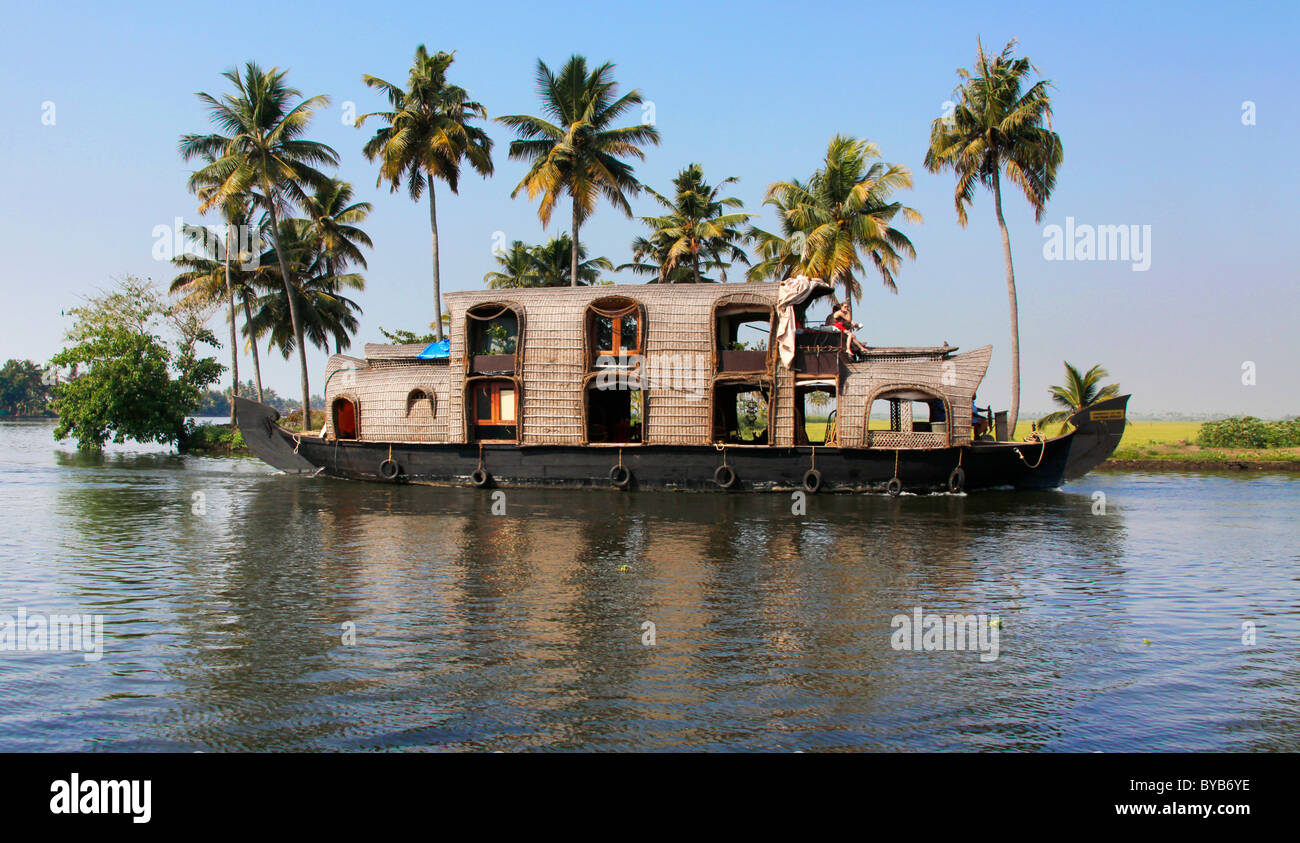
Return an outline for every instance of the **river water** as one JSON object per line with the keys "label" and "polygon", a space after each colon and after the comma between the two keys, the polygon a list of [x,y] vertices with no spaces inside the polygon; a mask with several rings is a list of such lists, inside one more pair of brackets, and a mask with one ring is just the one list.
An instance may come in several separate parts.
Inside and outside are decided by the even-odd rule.
{"label": "river water", "polygon": [[[800,514],[791,496],[510,490],[495,499],[486,491],[378,485],[283,476],[254,460],[184,457],[131,445],[90,457],[52,439],[49,423],[0,422],[0,619],[15,618],[9,648],[0,650],[0,750],[505,750],[1064,750],[1069,751],[1300,750],[1300,480],[1290,475],[1096,473],[1059,491],[922,497],[812,496]],[[102,654],[16,645],[19,614],[102,616]],[[895,632],[895,618],[976,614],[986,649],[897,649],[920,641]]]}

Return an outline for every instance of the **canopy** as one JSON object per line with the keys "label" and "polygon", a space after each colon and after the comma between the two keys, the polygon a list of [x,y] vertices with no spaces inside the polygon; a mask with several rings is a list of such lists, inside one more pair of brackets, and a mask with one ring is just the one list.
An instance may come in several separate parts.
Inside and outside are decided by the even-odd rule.
{"label": "canopy", "polygon": [[795,336],[796,332],[793,308],[797,305],[830,289],[822,279],[799,275],[790,277],[780,282],[777,293],[777,344],[781,363],[787,368],[792,368],[795,351]]}

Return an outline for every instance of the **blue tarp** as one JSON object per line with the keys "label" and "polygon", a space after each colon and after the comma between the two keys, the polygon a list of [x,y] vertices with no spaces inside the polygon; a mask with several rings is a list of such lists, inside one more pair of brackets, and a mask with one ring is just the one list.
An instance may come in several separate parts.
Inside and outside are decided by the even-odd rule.
{"label": "blue tarp", "polygon": [[446,338],[442,340],[430,344],[418,355],[418,359],[443,359],[449,357],[450,349],[450,339]]}

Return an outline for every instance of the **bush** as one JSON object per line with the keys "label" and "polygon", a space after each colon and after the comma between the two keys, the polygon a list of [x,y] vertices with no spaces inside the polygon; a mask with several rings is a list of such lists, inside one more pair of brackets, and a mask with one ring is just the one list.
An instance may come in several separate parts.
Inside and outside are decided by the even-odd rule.
{"label": "bush", "polygon": [[1285,421],[1269,422],[1248,415],[1247,417],[1233,418],[1202,424],[1196,438],[1196,444],[1203,447],[1230,448],[1271,448],[1300,447],[1300,420],[1294,419]]}
{"label": "bush", "polygon": [[239,429],[227,425],[203,424],[196,426],[188,426],[179,443],[179,450],[184,453],[215,454],[226,455],[248,453],[246,444]]}

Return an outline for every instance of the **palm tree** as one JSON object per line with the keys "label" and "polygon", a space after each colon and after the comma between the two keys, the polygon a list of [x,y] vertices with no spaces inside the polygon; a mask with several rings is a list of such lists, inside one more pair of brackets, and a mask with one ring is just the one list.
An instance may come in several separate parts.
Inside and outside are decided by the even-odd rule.
{"label": "palm tree", "polygon": [[770,184],[764,203],[777,207],[784,237],[755,229],[749,235],[759,242],[760,261],[748,276],[752,279],[792,265],[797,272],[843,287],[846,304],[861,298],[862,288],[855,274],[865,271],[861,254],[869,257],[888,291],[897,292],[895,277],[904,257],[916,257],[911,240],[893,225],[900,212],[906,221],[918,224],[922,219],[918,211],[890,198],[895,191],[912,187],[911,173],[905,166],[872,161],[881,156],[876,144],[837,134],[830,140],[824,164],[806,183],[796,180]]}
{"label": "palm tree", "polygon": [[924,164],[932,173],[950,168],[957,176],[954,200],[960,225],[967,225],[967,211],[979,183],[991,190],[1003,247],[1011,327],[1012,399],[1008,422],[1013,431],[1018,418],[1020,389],[1020,366],[1017,297],[1009,236],[1002,209],[1001,174],[1020,188],[1034,210],[1036,222],[1040,221],[1055,185],[1057,172],[1064,156],[1060,137],[1051,130],[1050,81],[1040,80],[1022,92],[1029,74],[1038,72],[1028,59],[1014,57],[1015,38],[1011,40],[996,57],[985,52],[979,42],[975,72],[957,70],[962,82],[953,94],[956,104],[951,114],[934,120]]}
{"label": "palm tree", "polygon": [[[231,276],[229,248],[236,239],[235,233],[237,224],[235,218],[239,216],[246,199],[242,197],[230,197],[222,207],[222,215],[226,222],[226,230],[224,238],[217,236],[210,242],[207,230],[190,226],[185,227],[184,235],[202,244],[206,254],[199,256],[200,260],[214,258],[223,262],[222,280],[228,307],[232,381],[232,396],[238,396],[240,384],[238,370],[238,339],[235,309],[235,294]],[[215,300],[220,297],[214,285],[197,296],[192,292],[185,294],[186,301]],[[201,185],[191,182],[191,188],[202,201],[215,185]],[[174,280],[171,293],[178,293],[178,287],[192,286],[190,281],[179,284]],[[233,400],[230,404],[230,416],[232,427],[236,421],[235,405]],[[209,164],[214,159],[209,155],[204,158]],[[215,274],[207,283],[216,282]]]}
{"label": "palm tree", "polygon": [[741,200],[733,197],[720,198],[721,188],[738,180],[731,176],[715,186],[706,184],[700,164],[688,164],[674,180],[675,195],[671,200],[647,187],[647,192],[669,212],[662,216],[641,218],[652,230],[650,237],[638,237],[632,243],[634,263],[620,265],[619,270],[626,268],[641,275],[656,268],[659,282],[691,281],[696,283],[711,280],[701,275],[701,255],[704,269],[720,269],[722,282],[726,280],[725,270],[736,261],[749,264],[748,256],[740,244],[748,236],[736,227],[755,215],[744,213],[725,213],[725,209],[742,207]]}
{"label": "palm tree", "polygon": [[369,202],[352,202],[353,186],[339,179],[330,179],[302,203],[311,224],[309,236],[319,251],[326,275],[333,276],[343,269],[354,264],[367,269],[367,263],[360,246],[374,248],[371,239],[358,225],[366,220],[373,208]]}
{"label": "palm tree", "polygon": [[[435,179],[444,180],[453,194],[457,193],[462,160],[467,160],[472,168],[485,178],[493,173],[491,154],[493,142],[481,128],[470,124],[476,118],[486,119],[486,110],[462,88],[448,83],[446,73],[454,59],[454,53],[438,52],[431,57],[423,44],[417,46],[406,89],[368,74],[362,77],[365,84],[386,94],[391,110],[364,114],[355,121],[359,129],[369,117],[380,117],[384,123],[362,149],[369,161],[380,160],[379,184],[387,179],[394,193],[405,179],[410,198],[418,203],[427,186],[429,196],[435,313],[441,313],[440,268]],[[435,319],[435,330],[439,342],[443,337],[443,324]]]}
{"label": "palm tree", "polygon": [[588,73],[586,58],[574,54],[556,76],[539,58],[536,79],[545,117],[512,115],[496,118],[515,129],[520,138],[511,142],[509,158],[533,163],[511,195],[525,189],[530,199],[542,196],[538,214],[544,225],[548,225],[558,199],[566,192],[572,199],[572,249],[569,279],[576,286],[580,277],[580,226],[594,212],[598,197],[602,196],[630,217],[631,209],[625,194],[636,194],[641,187],[625,157],[645,158],[638,144],[659,142],[658,132],[651,124],[611,128],[616,119],[643,101],[638,89],[619,97],[612,64],[607,62]]}
{"label": "palm tree", "polygon": [[[173,258],[173,262],[181,271],[170,284],[169,294],[180,296],[182,304],[205,306],[226,299],[231,327],[232,367],[237,366],[238,342],[234,304],[237,298],[242,304],[246,327],[251,318],[250,301],[256,297],[254,273],[243,269],[247,262],[240,237],[232,233],[248,223],[237,211],[228,214],[224,211],[227,221],[227,229],[224,239],[202,227],[186,226],[183,234],[200,246],[200,253],[188,252]],[[258,400],[263,400],[257,345],[254,341],[252,348]],[[237,381],[232,387],[232,394],[238,396],[239,385]],[[232,424],[235,419],[232,401]],[[256,248],[261,244],[248,244]]]}
{"label": "palm tree", "polygon": [[484,281],[489,288],[517,288],[537,286],[537,263],[532,247],[519,240],[514,240],[507,251],[496,254],[495,259],[502,269],[485,274]]}
{"label": "palm tree", "polygon": [[[581,244],[575,248],[568,234],[562,233],[547,242],[533,249],[535,283],[529,286],[544,287],[590,285],[598,283],[601,270],[613,271],[614,267],[611,261],[604,256],[587,259],[588,249]],[[576,282],[571,274],[573,268],[572,257],[576,254],[578,261]]]}
{"label": "palm tree", "polygon": [[271,232],[289,310],[288,314],[299,351],[301,384],[304,413],[310,409],[309,380],[301,322],[297,309],[297,301],[291,291],[291,278],[279,243],[281,211],[306,199],[306,188],[324,184],[328,178],[316,168],[324,164],[338,166],[338,154],[327,145],[303,138],[314,111],[329,104],[326,96],[303,97],[300,91],[285,84],[285,71],[273,67],[267,72],[251,61],[245,64],[243,77],[235,68],[222,75],[235,86],[235,93],[217,98],[202,92],[196,95],[209,106],[210,116],[218,131],[207,135],[184,135],[180,142],[180,152],[186,161],[200,157],[210,162],[190,177],[191,189],[209,187],[200,211],[221,206],[235,196],[249,194],[266,209],[271,221]]}
{"label": "palm tree", "polygon": [[1051,386],[1049,391],[1055,404],[1064,409],[1046,415],[1038,421],[1039,428],[1059,422],[1061,423],[1060,432],[1064,433],[1068,426],[1068,417],[1091,404],[1119,395],[1119,384],[1110,384],[1100,387],[1100,381],[1109,376],[1107,370],[1096,364],[1083,374],[1068,362],[1064,362],[1066,378],[1065,386]]}
{"label": "palm tree", "polygon": [[[282,255],[275,250],[262,254],[264,292],[256,301],[257,309],[248,326],[249,333],[256,339],[266,338],[288,358],[303,340],[328,352],[331,339],[336,353],[348,349],[359,326],[360,305],[341,294],[341,290],[364,290],[364,278],[358,273],[336,273],[330,269],[345,264],[338,256],[330,257],[317,222],[307,219],[284,220],[277,242],[285,249]],[[286,298],[285,285],[272,278],[282,264],[288,266],[291,275],[292,298]],[[290,313],[292,309],[299,313],[298,329],[294,328]]]}

